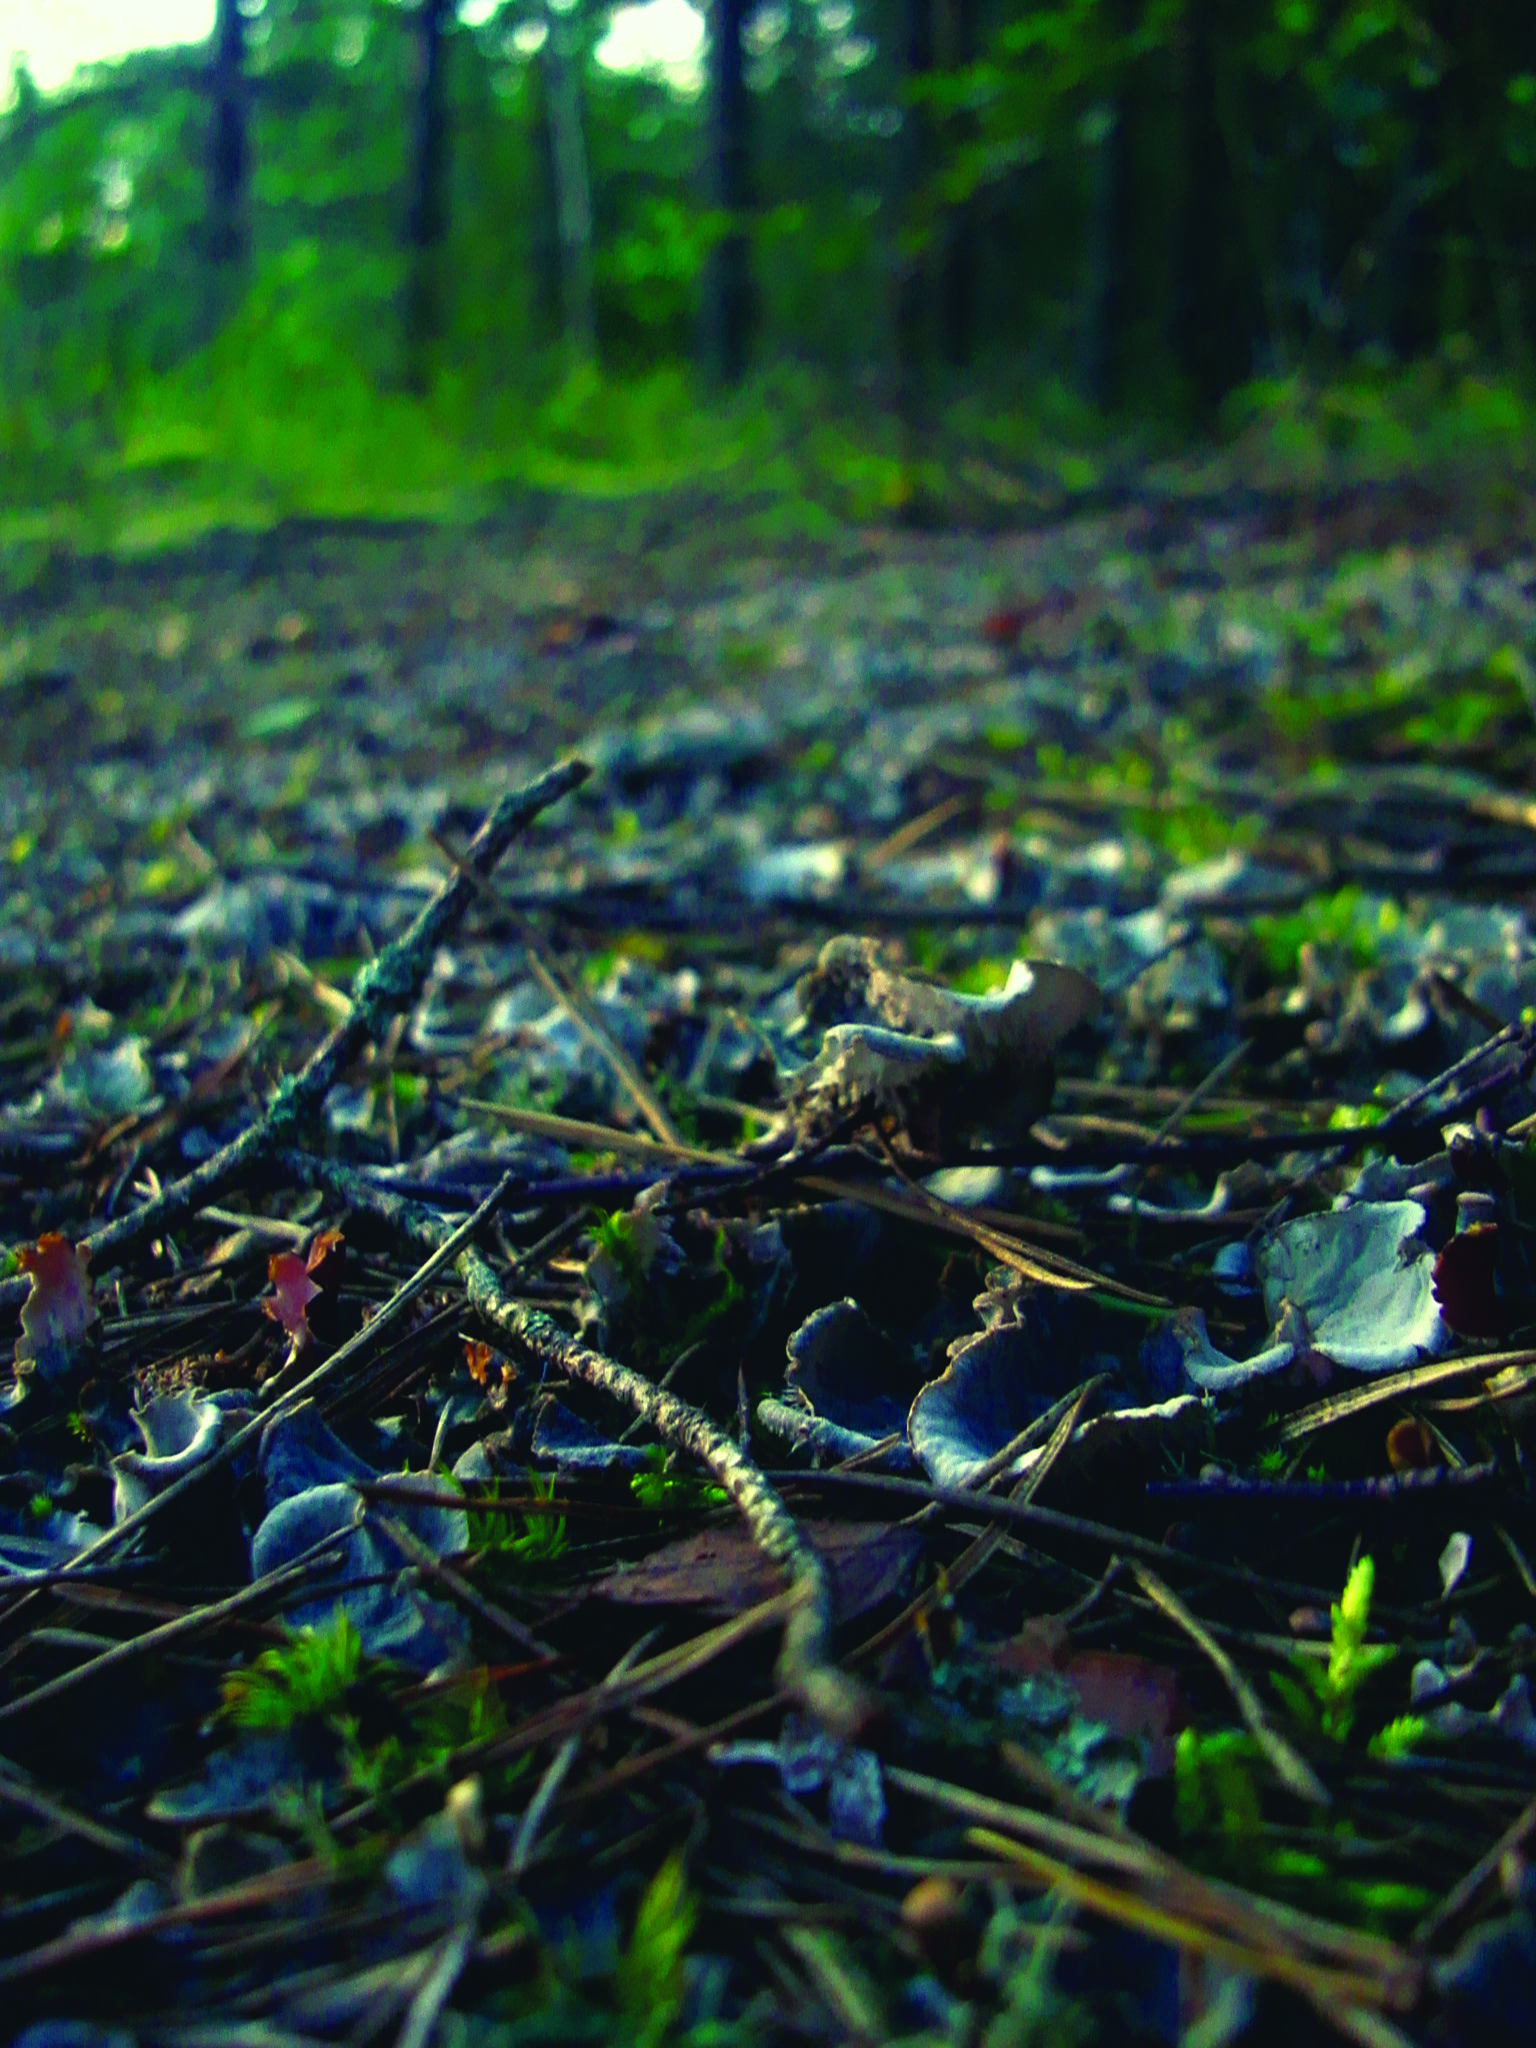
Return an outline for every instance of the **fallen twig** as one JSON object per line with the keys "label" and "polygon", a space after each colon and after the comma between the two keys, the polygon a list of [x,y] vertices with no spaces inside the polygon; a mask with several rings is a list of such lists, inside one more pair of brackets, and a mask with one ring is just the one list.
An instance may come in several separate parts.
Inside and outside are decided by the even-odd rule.
{"label": "fallen twig", "polygon": [[190,1211],[205,1207],[243,1176],[264,1153],[291,1142],[320,1111],[332,1087],[370,1041],[381,1036],[391,1018],[409,1007],[424,986],[437,950],[456,930],[477,893],[470,876],[489,876],[518,834],[544,810],[584,782],[591,770],[578,760],[555,767],[497,802],[466,850],[463,866],[399,937],[359,970],[351,987],[351,1010],[296,1073],[283,1081],[262,1116],[202,1164],[131,1211],[86,1237],[81,1248],[100,1266],[103,1257],[151,1235],[163,1233]]}
{"label": "fallen twig", "polygon": [[1332,1797],[1310,1766],[1270,1722],[1254,1688],[1212,1636],[1178,1596],[1148,1567],[1132,1558],[1128,1567],[1156,1606],[1180,1627],[1204,1654],[1226,1684],[1250,1732],[1286,1789],[1312,1805],[1330,1806]]}
{"label": "fallen twig", "polygon": [[779,1675],[818,1719],[838,1732],[854,1733],[868,1721],[872,1703],[864,1688],[836,1667],[831,1658],[832,1594],[824,1565],[760,1469],[705,1414],[635,1372],[574,1341],[547,1316],[507,1295],[485,1259],[467,1249],[457,1261],[473,1307],[494,1328],[535,1357],[543,1368],[568,1375],[612,1396],[637,1413],[666,1441],[696,1457],[732,1496],[757,1545],[786,1574],[797,1599],[785,1628]]}

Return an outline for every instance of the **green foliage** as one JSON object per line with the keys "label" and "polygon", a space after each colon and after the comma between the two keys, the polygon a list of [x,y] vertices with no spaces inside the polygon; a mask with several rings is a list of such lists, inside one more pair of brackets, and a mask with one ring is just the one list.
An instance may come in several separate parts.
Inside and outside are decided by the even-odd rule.
{"label": "green foliage", "polygon": [[1397,1656],[1396,1646],[1366,1643],[1374,1585],[1374,1560],[1365,1555],[1352,1568],[1342,1598],[1331,1607],[1332,1634],[1326,1665],[1297,1653],[1292,1660],[1297,1679],[1274,1673],[1271,1680],[1295,1718],[1338,1744],[1348,1740],[1357,1712],[1357,1695],[1364,1684]]}
{"label": "green foliage", "polygon": [[[876,7],[759,9],[748,34],[757,205],[749,223],[764,375],[737,400],[701,392],[689,374],[708,263],[727,222],[700,198],[708,99],[595,64],[605,10],[572,16],[591,178],[599,363],[572,364],[560,345],[557,241],[542,66],[508,41],[508,12],[448,31],[451,187],[445,294],[426,396],[405,390],[406,212],[414,73],[410,10],[391,0],[267,0],[253,36],[252,247],[244,270],[217,276],[206,261],[202,53],[143,52],[58,100],[21,102],[0,124],[0,473],[11,501],[54,504],[71,529],[153,542],[214,525],[304,515],[478,517],[510,487],[626,493],[736,477],[794,531],[891,514],[910,499],[913,467],[891,408],[849,392],[890,357],[888,278],[916,256],[934,288],[957,210],[986,188],[976,296],[985,311],[973,389],[934,409],[949,431],[920,469],[934,502],[1018,503],[1039,483],[1069,495],[1103,480],[1103,429],[1075,386],[1087,306],[1103,284],[1107,143],[1125,129],[1136,201],[1122,264],[1139,402],[1166,404],[1185,142],[1177,90],[1189,11],[1177,0],[1039,0],[990,12],[973,58],[909,80],[891,17]],[[1518,361],[1530,338],[1528,282],[1507,254],[1536,170],[1536,75],[1508,14],[1430,17],[1408,0],[1236,0],[1211,12],[1217,139],[1233,194],[1216,262],[1254,313],[1248,338],[1269,373],[1235,400],[1227,419],[1263,471],[1315,472],[1343,454],[1372,473],[1457,459],[1514,459],[1531,444],[1530,406],[1517,388],[1474,367],[1480,354]],[[1497,680],[1414,707],[1411,730],[1422,746],[1486,744],[1508,706]],[[1193,805],[1161,826],[1182,858],[1218,844],[1220,821]],[[1382,368],[1383,343],[1429,352],[1420,370]]]}
{"label": "green foliage", "polygon": [[641,1506],[653,1511],[674,1511],[727,1504],[730,1496],[725,1489],[688,1475],[672,1475],[665,1472],[666,1450],[660,1445],[648,1449],[646,1469],[631,1476],[630,1489]]}
{"label": "green foliage", "polygon": [[1181,1832],[1192,1836],[1213,1831],[1228,1838],[1257,1837],[1262,1827],[1262,1808],[1257,1775],[1262,1755],[1252,1735],[1232,1729],[1203,1734],[1191,1727],[1180,1732],[1175,1750],[1175,1789],[1176,1815]]}
{"label": "green foliage", "polygon": [[360,1637],[344,1609],[338,1605],[330,1622],[293,1631],[289,1642],[261,1653],[251,1665],[231,1671],[223,1681],[223,1713],[238,1726],[275,1731],[285,1729],[302,1720],[323,1718],[338,1712],[363,1673],[363,1652]]}
{"label": "green foliage", "polygon": [[[469,1507],[468,1515],[470,1552],[487,1555],[525,1570],[549,1565],[564,1555],[569,1546],[565,1516],[537,1514],[514,1517],[498,1510]],[[535,1475],[527,1483],[534,1499],[553,1503],[556,1480]],[[492,1499],[498,1491],[494,1486],[491,1491]]]}
{"label": "green foliage", "polygon": [[994,1907],[978,1951],[977,1971],[995,1986],[1001,2006],[980,2037],[980,2048],[1082,2048],[1098,2034],[1094,2016],[1083,2001],[1066,1997],[1053,1981],[1057,1945],[1041,1938],[1039,1914],[1010,1901]]}
{"label": "green foliage", "polygon": [[1412,1753],[1421,1745],[1427,1733],[1427,1725],[1421,1716],[1411,1714],[1394,1718],[1370,1738],[1368,1745],[1369,1754],[1381,1760],[1392,1761]]}
{"label": "green foliage", "polygon": [[669,2030],[682,2002],[682,1964],[698,1918],[698,1904],[688,1887],[682,1855],[675,1851],[660,1867],[643,1894],[628,1945],[620,1959],[614,1985],[620,2009],[635,2030],[638,2042],[659,2042]]}
{"label": "green foliage", "polygon": [[1270,973],[1278,980],[1294,976],[1303,944],[1340,949],[1359,967],[1369,966],[1378,958],[1382,939],[1398,928],[1402,918],[1401,907],[1389,899],[1369,894],[1354,884],[1347,884],[1332,894],[1312,897],[1294,911],[1278,914],[1259,914],[1252,919],[1252,928]]}
{"label": "green foliage", "polygon": [[[379,1735],[361,1715],[339,1714],[328,1723],[340,1741],[342,1761],[349,1785],[368,1798],[385,1795],[422,1772],[447,1769],[459,1752],[469,1744],[493,1740],[507,1731],[506,1715],[498,1689],[489,1671],[482,1666],[457,1677],[445,1686],[430,1685],[405,1704],[404,1726]],[[497,1790],[505,1790],[529,1767],[527,1757],[497,1769],[495,1779]]]}

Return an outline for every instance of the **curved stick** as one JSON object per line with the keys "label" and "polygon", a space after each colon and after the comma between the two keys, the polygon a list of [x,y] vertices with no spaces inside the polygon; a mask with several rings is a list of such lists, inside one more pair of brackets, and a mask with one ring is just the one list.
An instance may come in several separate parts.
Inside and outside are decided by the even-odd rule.
{"label": "curved stick", "polygon": [[543,1313],[506,1295],[484,1257],[467,1247],[456,1260],[473,1308],[485,1320],[545,1366],[597,1388],[628,1406],[669,1443],[696,1457],[731,1495],[755,1542],[784,1575],[800,1598],[785,1627],[777,1675],[817,1720],[834,1733],[852,1737],[867,1725],[873,1710],[873,1698],[861,1684],[837,1668],[831,1659],[832,1597],[826,1569],[765,1475],[704,1413],[626,1367],[576,1342]]}
{"label": "curved stick", "polygon": [[263,1115],[229,1144],[157,1195],[84,1239],[81,1248],[92,1259],[166,1230],[186,1214],[209,1203],[240,1178],[269,1149],[294,1142],[305,1125],[319,1114],[327,1094],[369,1042],[381,1038],[390,1018],[417,1000],[439,948],[456,930],[477,894],[477,885],[490,875],[519,833],[545,809],[584,783],[591,771],[585,763],[571,759],[498,800],[466,849],[460,867],[405,931],[358,971],[352,986],[350,1016],[326,1037],[297,1074],[284,1079]]}

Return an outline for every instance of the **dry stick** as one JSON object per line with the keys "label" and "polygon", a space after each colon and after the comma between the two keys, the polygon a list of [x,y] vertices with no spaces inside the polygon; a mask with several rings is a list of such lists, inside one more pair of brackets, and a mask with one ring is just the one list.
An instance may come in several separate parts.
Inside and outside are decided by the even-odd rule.
{"label": "dry stick", "polygon": [[[1536,1599],[1536,1575],[1529,1560],[1505,1523],[1495,1522],[1493,1527],[1527,1594]],[[1417,1415],[1420,1426],[1428,1431],[1438,1446],[1447,1467],[1453,1470],[1466,1470],[1468,1463],[1466,1457],[1435,1423]]]}
{"label": "dry stick", "polygon": [[479,1254],[466,1248],[457,1262],[472,1305],[482,1318],[534,1356],[540,1364],[599,1389],[633,1409],[667,1442],[694,1455],[732,1496],[756,1544],[789,1580],[798,1602],[787,1623],[778,1667],[780,1679],[829,1730],[856,1734],[870,1718],[872,1700],[861,1685],[837,1669],[831,1658],[833,1618],[831,1590],[826,1568],[759,1467],[703,1413],[637,1373],[577,1343],[543,1313],[506,1295],[489,1265]]}
{"label": "dry stick", "polygon": [[[1010,1498],[1026,1502],[1033,1499],[1070,1442],[1084,1407],[1110,1376],[1098,1374],[1057,1404],[983,1465],[969,1483],[978,1490],[1007,1468],[1043,1429],[1055,1424],[1042,1457],[1013,1490]],[[900,1614],[852,1653],[851,1661],[861,1661],[884,1652],[968,1582],[987,1562],[1006,1538],[1002,1524],[994,1524],[972,1541],[934,1585],[916,1597]]]}
{"label": "dry stick", "polygon": [[861,865],[866,871],[878,869],[898,858],[966,809],[970,798],[957,794],[944,799],[927,810],[902,824],[861,858]]}
{"label": "dry stick", "polygon": [[[521,1878],[526,1870],[545,1819],[580,1751],[582,1736],[573,1734],[562,1742],[544,1773],[520,1820],[507,1860],[507,1873],[514,1878]],[[635,1664],[654,1638],[654,1631],[630,1646],[606,1676],[602,1685],[610,1686]]]}
{"label": "dry stick", "polygon": [[1258,1589],[1309,1604],[1327,1605],[1336,1595],[1325,1589],[1280,1579],[1195,1554],[1180,1552],[1161,1542],[1096,1521],[996,1495],[976,1495],[962,1489],[888,1475],[805,1471],[789,1475],[796,1490],[858,1490],[959,1511],[976,1520],[1001,1520],[1100,1545],[1112,1553],[1122,1551],[1247,1588]]}
{"label": "dry stick", "polygon": [[[628,1406],[669,1443],[696,1456],[731,1495],[757,1544],[789,1580],[798,1604],[786,1625],[779,1664],[779,1677],[820,1721],[836,1732],[855,1733],[867,1723],[873,1704],[864,1687],[837,1669],[830,1656],[833,1619],[830,1583],[822,1559],[808,1543],[764,1473],[706,1415],[632,1370],[577,1343],[542,1312],[508,1295],[485,1258],[468,1247],[468,1230],[455,1231],[457,1265],[472,1307],[486,1322],[537,1358],[541,1365],[589,1384]],[[380,1200],[367,1184],[327,1162],[311,1161],[310,1174],[359,1207],[383,1217],[417,1243],[437,1241],[443,1225],[427,1208],[391,1194]]]}
{"label": "dry stick", "polygon": [[1163,1297],[1150,1295],[1037,1246],[1024,1244],[968,1217],[965,1212],[930,1195],[910,1196],[875,1182],[839,1179],[825,1174],[794,1173],[799,1184],[840,1200],[857,1202],[910,1221],[969,1239],[1024,1277],[1059,1290],[1071,1292],[1097,1291],[1148,1306],[1168,1308],[1172,1305]]}
{"label": "dry stick", "polygon": [[1485,1886],[1496,1877],[1506,1857],[1517,1855],[1536,1834],[1536,1799],[1533,1799],[1503,1834],[1414,1930],[1409,1944],[1416,1952],[1428,1948],[1472,1906]]}
{"label": "dry stick", "polygon": [[317,1386],[369,1347],[382,1330],[396,1322],[404,1311],[496,1211],[516,1181],[512,1173],[506,1174],[478,1209],[433,1249],[425,1261],[381,1308],[375,1317],[283,1396],[224,1441],[213,1454],[76,1554],[74,1564],[81,1564],[116,1545],[227,1462],[271,1422],[299,1405]]}
{"label": "dry stick", "polygon": [[170,1860],[146,1844],[89,1817],[78,1814],[49,1795],[9,1775],[14,1767],[7,1762],[0,1763],[0,1802],[163,1877],[171,1868]]}
{"label": "dry stick", "polygon": [[546,992],[567,1015],[578,1032],[609,1065],[658,1141],[677,1148],[682,1138],[659,1099],[610,1032],[566,979],[544,956],[526,920],[516,916],[489,880],[475,873],[441,836],[434,832],[429,836],[459,874],[467,874],[472,886],[493,906],[515,917],[531,970]]}
{"label": "dry stick", "polygon": [[417,1567],[475,1613],[522,1648],[541,1658],[560,1660],[560,1653],[542,1641],[531,1629],[484,1595],[460,1572],[441,1558],[402,1522],[373,1508],[367,1509],[364,1520],[370,1522]]}
{"label": "dry stick", "polygon": [[437,1959],[425,1980],[414,1994],[396,2041],[396,2048],[427,2048],[452,1991],[467,1962],[475,1937],[475,1924],[471,1920],[454,1928],[444,1939]]}
{"label": "dry stick", "polygon": [[[784,1706],[793,1704],[793,1695],[783,1688],[706,1726],[692,1727],[660,1747],[632,1755],[596,1779],[585,1782],[562,1799],[562,1808],[590,1803],[680,1757],[707,1748]],[[644,1708],[632,1709],[633,1717],[643,1723]],[[676,1722],[677,1717],[667,1716],[668,1722]]]}
{"label": "dry stick", "polygon": [[1417,1963],[1389,1940],[1332,1923],[1251,1892],[1207,1878],[1124,1828],[1106,1829],[1101,1815],[1091,1824],[1081,1824],[996,1799],[951,1783],[888,1765],[887,1783],[951,1814],[1026,1841],[1085,1866],[1116,1871],[1130,1879],[1148,1884],[1186,1915],[1258,1944],[1281,1944],[1384,1976],[1417,1974]]}
{"label": "dry stick", "polygon": [[444,1776],[506,1759],[578,1733],[608,1713],[620,1711],[691,1676],[754,1635],[783,1621],[797,1606],[796,1592],[780,1593],[674,1649],[661,1653],[617,1680],[605,1681],[529,1717],[507,1735],[470,1742],[451,1756],[421,1770],[383,1795],[368,1798],[334,1818],[332,1825],[337,1832],[360,1824],[386,1805],[428,1785],[440,1783]]}
{"label": "dry stick", "polygon": [[[1238,1067],[1252,1048],[1252,1040],[1243,1040],[1229,1051],[1188,1093],[1173,1109],[1151,1138],[1151,1147],[1155,1148],[1169,1138],[1185,1118],[1218,1087],[1223,1080]],[[1132,1217],[1138,1213],[1140,1186],[1147,1169],[1146,1162],[1132,1168],[1125,1185],[1133,1205]]]}
{"label": "dry stick", "polygon": [[1253,1687],[1201,1622],[1154,1571],[1133,1559],[1128,1567],[1158,1608],[1184,1631],[1208,1659],[1228,1687],[1245,1722],[1282,1784],[1294,1795],[1316,1806],[1330,1806],[1332,1797],[1310,1766],[1271,1724]]}
{"label": "dry stick", "polygon": [[[1526,1038],[1527,1027],[1521,1024],[1509,1024],[1397,1103],[1369,1133],[1373,1146],[1394,1134],[1427,1101],[1494,1052],[1511,1043]],[[1280,1220],[1298,1193],[1346,1157],[1343,1148],[1333,1148],[1317,1156],[1267,1213],[1262,1228],[1271,1228]]]}
{"label": "dry stick", "polygon": [[0,1707],[0,1723],[13,1718],[30,1709],[63,1696],[89,1680],[160,1649],[167,1644],[215,1625],[309,1577],[320,1563],[333,1563],[342,1556],[334,1536],[327,1537],[315,1550],[281,1570],[256,1581],[223,1600],[199,1607],[110,1649]]}
{"label": "dry stick", "polygon": [[291,1864],[139,1919],[103,1917],[83,1923],[27,1952],[0,1960],[0,1984],[17,1982],[57,1967],[82,1963],[99,1953],[176,1928],[193,1925],[247,1909],[260,1910],[334,1881],[336,1870],[332,1857],[318,1857]]}
{"label": "dry stick", "polygon": [[1451,1380],[1489,1371],[1536,1366],[1536,1350],[1527,1349],[1471,1355],[1436,1361],[1376,1379],[1338,1395],[1328,1397],[1290,1416],[1279,1429],[1280,1442],[1289,1443],[1401,1397],[1418,1394]]}
{"label": "dry stick", "polygon": [[409,1007],[423,988],[437,951],[455,932],[476,895],[476,884],[493,870],[520,832],[541,812],[586,781],[591,769],[575,760],[559,765],[497,802],[467,848],[462,867],[401,935],[358,971],[351,988],[351,1015],[326,1038],[295,1075],[284,1079],[264,1114],[231,1143],[134,1210],[85,1238],[82,1248],[99,1264],[103,1255],[169,1229],[187,1213],[211,1203],[269,1150],[291,1142],[319,1112],[329,1091],[370,1041],[380,1038],[392,1017]]}
{"label": "dry stick", "polygon": [[480,1097],[455,1097],[459,1108],[490,1116],[514,1130],[574,1147],[634,1154],[660,1162],[673,1160],[690,1164],[731,1164],[731,1157],[686,1143],[665,1142],[641,1132],[620,1130],[604,1124],[500,1103]]}
{"label": "dry stick", "polygon": [[1183,1950],[1207,1955],[1235,1970],[1268,1977],[1302,1993],[1328,2017],[1362,2004],[1406,2003],[1402,1993],[1379,1981],[1314,1964],[1284,1949],[1250,1945],[1123,1892],[1111,1884],[1085,1876],[1073,1867],[983,1826],[967,1830],[967,1840],[980,1849],[1006,1858],[1042,1886],[1105,1918]]}

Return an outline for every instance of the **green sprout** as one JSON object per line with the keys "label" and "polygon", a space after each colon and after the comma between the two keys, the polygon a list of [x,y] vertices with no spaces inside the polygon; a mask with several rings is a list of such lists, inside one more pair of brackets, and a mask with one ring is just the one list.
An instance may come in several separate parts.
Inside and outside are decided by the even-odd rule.
{"label": "green sprout", "polygon": [[698,1917],[698,1903],[688,1888],[682,1856],[675,1851],[660,1867],[643,1894],[629,1943],[619,1961],[615,1986],[620,2007],[635,2029],[638,2042],[658,2042],[666,2036],[682,2003],[682,1964]]}
{"label": "green sprout", "polygon": [[1376,1759],[1391,1762],[1410,1754],[1421,1744],[1427,1733],[1427,1725],[1422,1716],[1410,1714],[1395,1718],[1369,1739],[1368,1753]]}
{"label": "green sprout", "polygon": [[654,1511],[677,1510],[726,1504],[730,1496],[725,1489],[686,1475],[679,1476],[666,1473],[665,1466],[667,1454],[663,1446],[651,1446],[647,1452],[647,1468],[631,1476],[630,1488],[641,1506]]}
{"label": "green sprout", "polygon": [[363,1652],[360,1636],[344,1608],[338,1605],[329,1623],[293,1630],[288,1642],[264,1652],[250,1666],[230,1672],[223,1682],[223,1713],[238,1726],[273,1731],[285,1729],[301,1720],[327,1717],[339,1709],[362,1674]]}
{"label": "green sprout", "polygon": [[[493,1509],[479,1513],[472,1507],[468,1514],[470,1552],[490,1554],[523,1567],[546,1565],[561,1557],[568,1547],[565,1517],[539,1514],[514,1517]],[[534,1500],[552,1504],[555,1490],[554,1476],[544,1479],[534,1476],[529,1483]],[[494,1488],[490,1498],[497,1498]]]}
{"label": "green sprout", "polygon": [[1273,1684],[1297,1720],[1340,1745],[1347,1740],[1356,1718],[1358,1691],[1376,1673],[1397,1656],[1396,1645],[1367,1645],[1366,1638],[1374,1589],[1374,1560],[1366,1555],[1354,1565],[1340,1601],[1331,1607],[1332,1631],[1327,1664],[1293,1654],[1293,1667],[1299,1678],[1272,1673]]}

